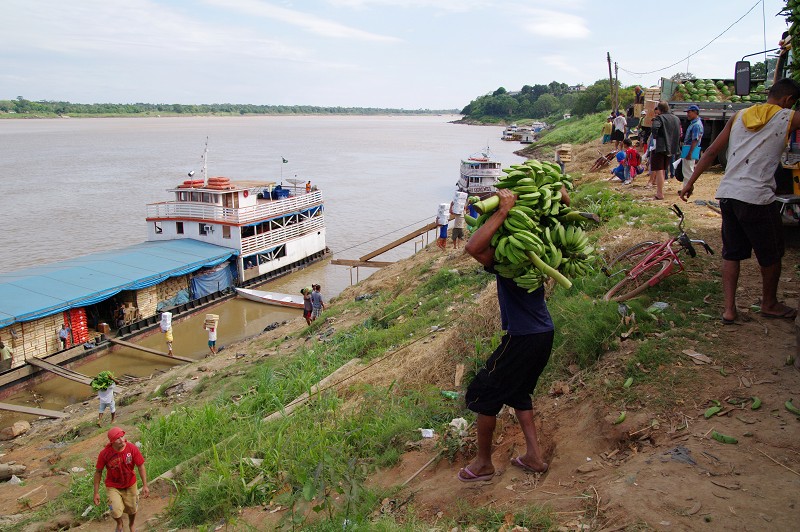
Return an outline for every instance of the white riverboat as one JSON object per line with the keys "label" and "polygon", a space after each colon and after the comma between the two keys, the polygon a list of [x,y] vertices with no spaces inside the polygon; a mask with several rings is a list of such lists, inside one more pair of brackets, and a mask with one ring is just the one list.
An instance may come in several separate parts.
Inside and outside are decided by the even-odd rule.
{"label": "white riverboat", "polygon": [[233,181],[226,177],[206,177],[205,164],[201,177],[193,180],[193,172],[186,181],[167,191],[173,195],[172,200],[147,205],[148,241],[191,239],[238,250],[235,266],[238,287],[267,280],[276,274],[323,257],[326,251],[326,233],[322,192],[308,182],[300,186],[284,185],[267,180],[249,180]]}
{"label": "white riverboat", "polygon": [[492,193],[496,190],[494,186],[503,175],[501,162],[496,160],[490,150],[487,147],[485,150],[471,155],[467,158],[461,161],[460,172],[460,176],[457,185],[458,190],[466,193],[470,195],[487,195]]}

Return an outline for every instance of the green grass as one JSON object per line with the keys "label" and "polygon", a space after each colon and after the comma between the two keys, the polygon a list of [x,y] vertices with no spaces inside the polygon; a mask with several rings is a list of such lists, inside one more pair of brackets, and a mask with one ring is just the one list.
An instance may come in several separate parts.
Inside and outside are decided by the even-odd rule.
{"label": "green grass", "polygon": [[[281,410],[323,378],[356,356],[367,362],[383,357],[403,356],[402,347],[423,337],[435,326],[459,327],[459,338],[447,355],[466,366],[466,384],[501,340],[494,321],[485,319],[488,310],[475,308],[475,297],[493,278],[476,265],[454,269],[428,262],[405,274],[421,283],[412,290],[403,281],[367,300],[342,302],[326,314],[331,317],[359,310],[367,319],[351,328],[339,328],[324,342],[317,342],[315,333],[328,327],[319,321],[295,335],[306,340],[296,351],[243,366],[244,374],[222,373],[204,380],[205,396],[201,404],[176,408],[172,413],[143,421],[139,428],[150,479],[186,461],[185,467],[174,481],[178,491],[167,515],[169,526],[204,529],[224,518],[234,523],[239,507],[273,503],[290,507],[281,526],[307,530],[364,530],[415,530],[432,526],[416,518],[412,507],[399,522],[387,516],[375,520],[373,513],[385,494],[364,487],[369,472],[396,464],[407,441],[419,439],[418,427],[432,427],[442,435],[453,417],[472,417],[459,400],[446,399],[421,376],[418,383],[394,383],[384,387],[350,384],[341,396],[324,392],[290,416],[267,424],[261,419]],[[678,330],[701,343],[708,315],[703,299],[711,293],[718,302],[718,274],[696,275],[708,270],[708,258],[685,259],[693,276],[676,274],[625,305],[626,312],[636,316],[633,338],[639,343],[630,358],[623,362],[623,378],[634,377],[635,385],[626,390],[617,382],[608,384],[607,400],[624,404],[633,400],[666,405],[691,377],[673,370],[683,348],[670,330]],[[557,329],[552,357],[536,391],[542,394],[552,381],[569,375],[568,365],[590,368],[619,342],[620,333],[632,326],[623,324],[620,305],[600,300],[612,281],[599,273],[599,260],[595,274],[575,280],[572,290],[555,289],[547,303]],[[576,208],[597,212],[604,220],[603,232],[632,224],[674,231],[674,219],[662,209],[640,204],[594,183],[579,188],[572,196]],[[91,475],[74,478],[68,492],[33,515],[32,520],[64,508],[78,516],[91,498]],[[498,529],[506,513],[458,506],[446,519],[448,527],[474,525],[481,529]],[[527,506],[514,515],[515,524],[533,529],[548,529],[558,522],[552,512]],[[666,301],[671,305],[662,312],[647,311],[653,301]],[[458,442],[447,441],[444,450],[449,458],[456,454]],[[640,391],[646,388],[658,391],[663,397],[646,399]],[[280,343],[264,343],[261,347],[280,348]],[[253,457],[263,461],[257,466],[252,464]],[[264,480],[250,485],[261,474]],[[452,308],[463,314],[450,315]]]}
{"label": "green grass", "polygon": [[565,120],[558,121],[553,129],[545,131],[537,142],[536,146],[554,146],[565,143],[576,144],[582,144],[602,137],[602,126],[608,116],[608,112],[602,112],[580,117],[576,117]]}

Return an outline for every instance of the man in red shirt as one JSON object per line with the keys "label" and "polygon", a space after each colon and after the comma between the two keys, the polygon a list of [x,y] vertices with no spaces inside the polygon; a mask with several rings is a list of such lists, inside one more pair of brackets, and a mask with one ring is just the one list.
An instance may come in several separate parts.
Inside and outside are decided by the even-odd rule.
{"label": "man in red shirt", "polygon": [[137,480],[134,471],[134,465],[138,470],[143,483],[142,491],[144,498],[149,497],[149,490],[144,462],[144,458],[136,445],[126,441],[124,431],[116,426],[107,431],[109,442],[98,456],[94,478],[94,505],[100,505],[99,487],[104,467],[107,471],[105,482],[111,515],[116,520],[116,532],[123,532],[124,528],[122,513],[128,514],[130,531],[135,532],[134,524],[136,513],[138,509],[138,497]]}

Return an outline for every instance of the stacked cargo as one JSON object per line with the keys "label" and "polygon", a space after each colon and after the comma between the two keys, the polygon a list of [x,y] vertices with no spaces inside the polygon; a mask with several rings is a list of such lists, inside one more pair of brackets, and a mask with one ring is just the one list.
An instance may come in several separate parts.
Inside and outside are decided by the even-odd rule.
{"label": "stacked cargo", "polygon": [[207,330],[213,329],[216,330],[218,326],[219,316],[215,314],[206,314],[206,316],[204,324],[204,328]]}
{"label": "stacked cargo", "polygon": [[706,102],[725,102],[727,101],[735,103],[742,102],[762,102],[766,100],[766,96],[764,84],[760,84],[755,87],[752,94],[740,97],[734,93],[734,86],[732,80],[697,79],[693,81],[686,81],[677,85],[676,89],[670,100],[677,101]]}
{"label": "stacked cargo", "polygon": [[82,307],[69,310],[64,313],[64,324],[71,329],[72,333],[67,343],[67,347],[78,344],[82,344],[88,341],[89,335],[87,318],[85,308]]}

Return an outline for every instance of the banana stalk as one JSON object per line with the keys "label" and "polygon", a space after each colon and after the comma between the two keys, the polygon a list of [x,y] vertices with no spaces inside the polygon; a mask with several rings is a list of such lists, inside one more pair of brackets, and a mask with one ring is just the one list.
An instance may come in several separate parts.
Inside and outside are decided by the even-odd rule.
{"label": "banana stalk", "polygon": [[563,275],[557,270],[548,265],[532,251],[527,251],[526,254],[534,265],[541,271],[558,282],[561,286],[567,289],[571,288],[572,284],[570,280]]}

